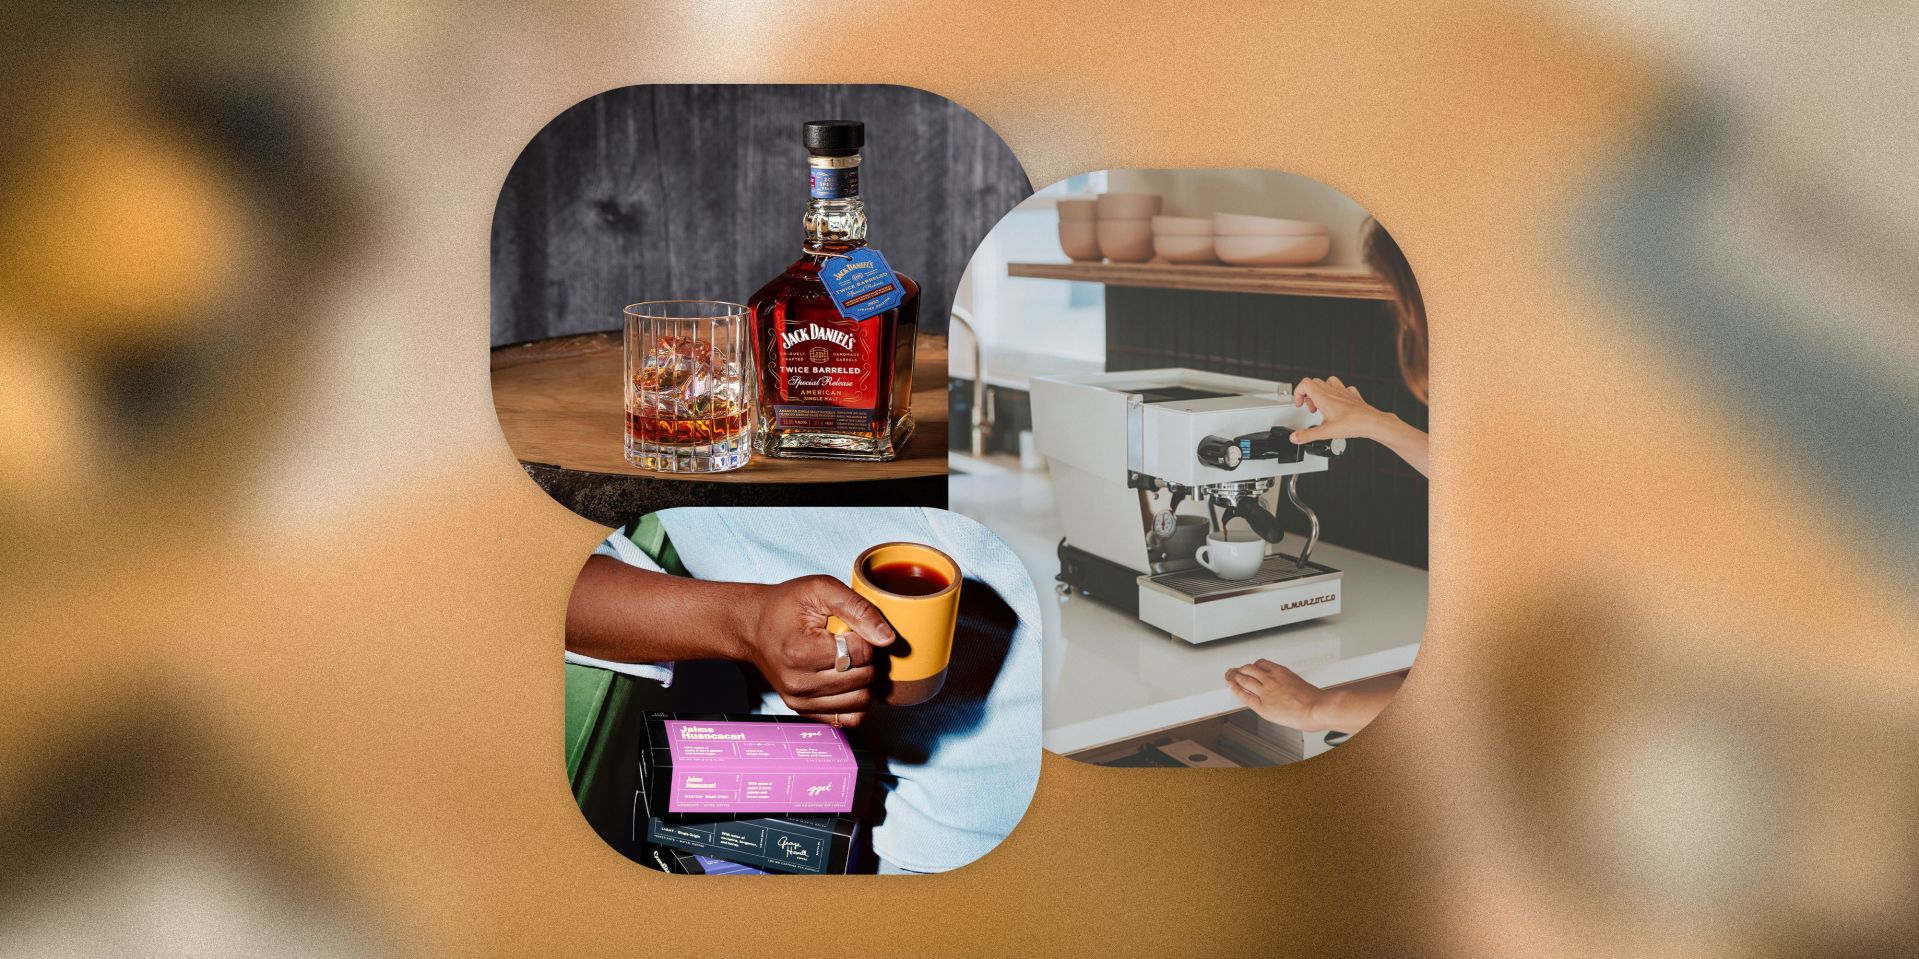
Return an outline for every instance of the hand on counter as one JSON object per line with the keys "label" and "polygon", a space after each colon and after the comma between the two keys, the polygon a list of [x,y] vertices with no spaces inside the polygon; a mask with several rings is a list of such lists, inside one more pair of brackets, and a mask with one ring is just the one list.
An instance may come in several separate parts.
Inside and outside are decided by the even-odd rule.
{"label": "hand on counter", "polygon": [[1325,379],[1307,378],[1292,387],[1294,404],[1322,414],[1324,420],[1320,425],[1295,431],[1291,440],[1296,444],[1330,439],[1355,438],[1372,440],[1386,446],[1424,476],[1428,474],[1429,452],[1427,434],[1406,423],[1394,414],[1377,409],[1365,401],[1357,388],[1343,384],[1336,375]]}
{"label": "hand on counter", "polygon": [[[570,651],[613,662],[640,663],[704,659],[727,659],[752,665],[797,713],[850,727],[858,725],[872,700],[872,647],[891,645],[896,636],[877,608],[837,579],[822,575],[799,577],[776,585],[706,581],[640,569],[607,556],[589,557],[576,582],[567,612],[566,645]],[[827,627],[828,616],[837,616],[853,630],[846,637],[851,669],[836,672],[837,647]]]}
{"label": "hand on counter", "polygon": [[1269,722],[1306,732],[1340,731],[1354,734],[1375,719],[1395,695],[1400,685],[1400,677],[1390,676],[1333,689],[1321,689],[1306,681],[1289,668],[1262,658],[1257,662],[1226,671],[1226,681],[1235,696]]}

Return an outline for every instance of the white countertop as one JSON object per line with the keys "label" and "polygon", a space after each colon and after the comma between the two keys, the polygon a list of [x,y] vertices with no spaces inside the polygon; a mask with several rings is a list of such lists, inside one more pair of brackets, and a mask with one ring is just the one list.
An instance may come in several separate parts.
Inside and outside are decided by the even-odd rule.
{"label": "white countertop", "polygon": [[1041,598],[1044,683],[1044,746],[1063,755],[1244,709],[1225,687],[1224,671],[1264,657],[1287,666],[1318,686],[1335,685],[1405,669],[1412,664],[1426,623],[1427,572],[1322,542],[1312,558],[1344,571],[1341,614],[1201,645],[1189,644],[1095,599],[1079,595],[1057,602],[1053,587],[1059,567],[1056,550],[1063,533],[1054,506],[1048,474],[1014,469],[987,475],[951,475],[949,482],[949,508],[988,526],[1008,544],[1027,567]]}

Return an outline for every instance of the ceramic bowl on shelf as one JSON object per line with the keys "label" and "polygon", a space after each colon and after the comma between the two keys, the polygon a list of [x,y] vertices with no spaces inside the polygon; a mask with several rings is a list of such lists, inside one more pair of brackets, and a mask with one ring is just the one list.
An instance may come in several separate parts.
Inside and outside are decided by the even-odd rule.
{"label": "ceramic bowl on shelf", "polygon": [[1283,219],[1236,214],[1216,213],[1212,215],[1213,233],[1222,236],[1278,236],[1325,235],[1329,232],[1326,224],[1307,221]]}
{"label": "ceramic bowl on shelf", "polygon": [[1144,218],[1136,219],[1102,219],[1096,224],[1099,251],[1109,260],[1116,262],[1143,262],[1152,258],[1154,251],[1150,220]]}
{"label": "ceramic bowl on shelf", "polygon": [[1206,237],[1214,235],[1212,219],[1203,217],[1187,217],[1155,216],[1151,219],[1154,236]]}
{"label": "ceramic bowl on shelf", "polygon": [[1156,194],[1126,193],[1104,193],[1097,196],[1097,215],[1100,220],[1138,220],[1145,224],[1153,217],[1159,215],[1163,205],[1163,197]]}
{"label": "ceramic bowl on shelf", "polygon": [[1077,199],[1060,199],[1055,203],[1061,222],[1076,221],[1092,222],[1097,218],[1097,198],[1079,198]]}
{"label": "ceramic bowl on shelf", "polygon": [[1059,238],[1062,250],[1071,259],[1078,262],[1095,262],[1101,259],[1101,255],[1095,221],[1090,220],[1062,220],[1059,224]]}
{"label": "ceramic bowl on shelf", "polygon": [[1230,265],[1243,266],[1299,266],[1320,262],[1330,250],[1330,236],[1324,233],[1313,235],[1220,236],[1214,238],[1215,250],[1220,260]]}
{"label": "ceramic bowl on shelf", "polygon": [[1188,264],[1217,262],[1214,236],[1156,235],[1153,239],[1154,249],[1159,258],[1172,263]]}

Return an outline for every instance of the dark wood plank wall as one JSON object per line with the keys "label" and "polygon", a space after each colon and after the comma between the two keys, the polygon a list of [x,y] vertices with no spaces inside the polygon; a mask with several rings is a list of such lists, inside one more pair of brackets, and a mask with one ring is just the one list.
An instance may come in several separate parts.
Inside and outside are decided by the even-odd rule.
{"label": "dark wood plank wall", "polygon": [[1022,167],[998,134],[964,108],[934,94],[906,87],[871,85],[643,85],[608,91],[569,108],[534,137],[513,166],[502,189],[492,226],[491,334],[494,345],[619,327],[622,306],[638,300],[676,298],[744,300],[798,255],[808,187],[800,125],[810,119],[855,118],[868,125],[861,184],[870,219],[869,242],[923,286],[921,329],[942,333],[960,274],[976,246],[1001,216],[1032,191]]}

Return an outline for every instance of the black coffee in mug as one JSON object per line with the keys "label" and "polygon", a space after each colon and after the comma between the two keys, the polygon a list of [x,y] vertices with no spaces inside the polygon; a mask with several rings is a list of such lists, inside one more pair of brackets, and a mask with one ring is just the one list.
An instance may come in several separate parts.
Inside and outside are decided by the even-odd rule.
{"label": "black coffee in mug", "polygon": [[933,567],[912,562],[893,562],[870,566],[865,570],[867,579],[876,587],[886,592],[902,596],[927,596],[936,594],[948,588],[951,582],[942,571]]}

